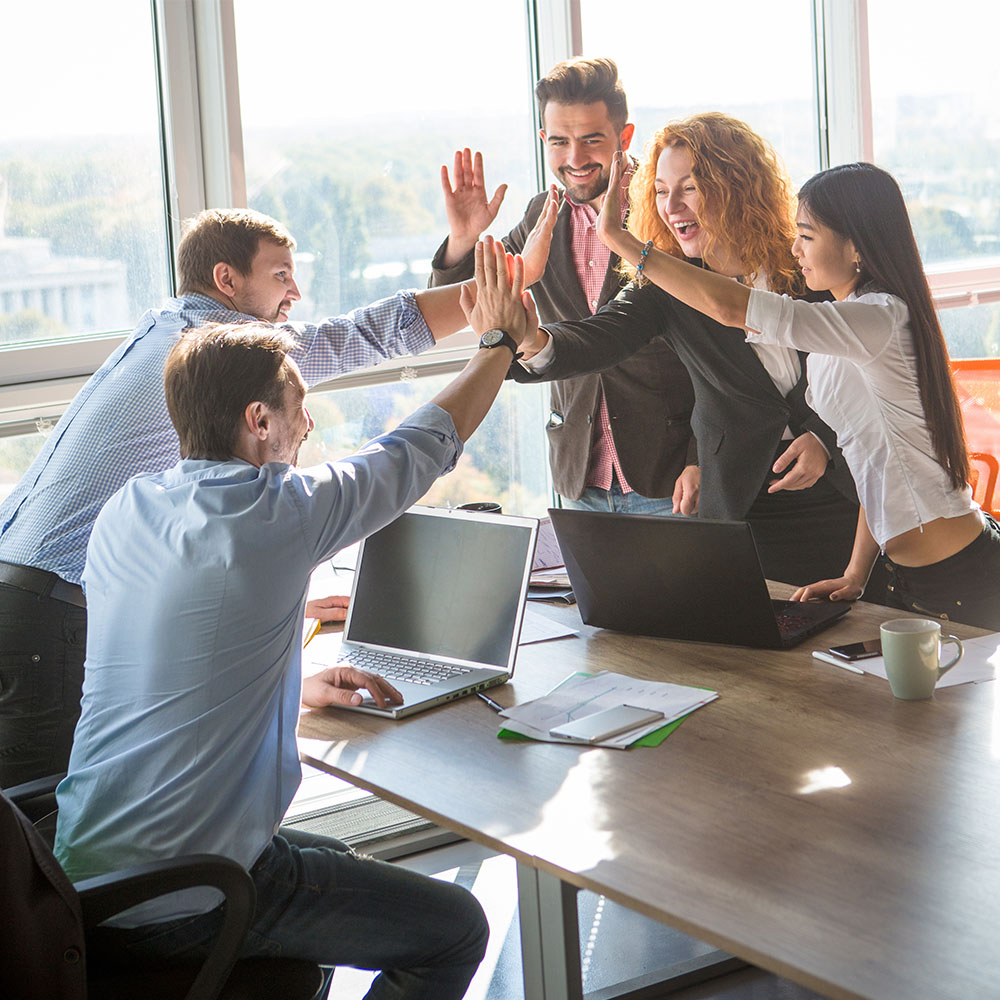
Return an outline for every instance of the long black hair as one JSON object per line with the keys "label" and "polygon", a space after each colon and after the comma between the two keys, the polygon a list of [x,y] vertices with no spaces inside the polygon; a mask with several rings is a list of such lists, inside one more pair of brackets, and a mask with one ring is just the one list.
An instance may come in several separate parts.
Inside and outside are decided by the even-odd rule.
{"label": "long black hair", "polygon": [[861,259],[857,288],[890,293],[905,302],[909,311],[909,324],[915,348],[920,397],[936,458],[949,475],[953,488],[963,489],[970,475],[962,418],[948,362],[948,354],[901,191],[895,179],[887,172],[868,163],[858,162],[830,168],[811,177],[799,191],[799,202],[815,220],[852,242]]}

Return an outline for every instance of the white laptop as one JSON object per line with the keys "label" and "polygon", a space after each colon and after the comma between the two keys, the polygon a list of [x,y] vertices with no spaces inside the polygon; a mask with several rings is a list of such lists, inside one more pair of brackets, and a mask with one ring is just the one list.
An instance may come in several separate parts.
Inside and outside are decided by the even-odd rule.
{"label": "white laptop", "polygon": [[403,694],[404,704],[380,709],[369,696],[353,710],[400,718],[510,680],[513,673],[538,528],[537,519],[505,515],[415,506],[361,544],[339,661],[382,675]]}

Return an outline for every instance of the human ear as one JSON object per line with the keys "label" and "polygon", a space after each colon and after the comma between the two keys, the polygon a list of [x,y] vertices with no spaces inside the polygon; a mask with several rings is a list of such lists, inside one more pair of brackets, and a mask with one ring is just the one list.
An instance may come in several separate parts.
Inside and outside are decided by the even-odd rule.
{"label": "human ear", "polygon": [[626,123],[622,130],[619,143],[619,148],[623,151],[627,150],[633,137],[635,128],[633,123]]}
{"label": "human ear", "polygon": [[232,267],[226,262],[218,262],[213,268],[213,280],[217,289],[224,294],[231,296],[236,289],[234,280],[235,278],[235,273]]}
{"label": "human ear", "polygon": [[249,404],[244,411],[244,421],[251,435],[260,440],[266,440],[269,434],[269,412],[266,406],[260,401],[256,401]]}

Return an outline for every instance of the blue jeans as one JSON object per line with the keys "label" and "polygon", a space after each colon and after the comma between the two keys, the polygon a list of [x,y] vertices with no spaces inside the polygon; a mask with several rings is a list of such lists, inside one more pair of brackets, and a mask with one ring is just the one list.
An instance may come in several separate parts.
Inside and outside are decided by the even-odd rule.
{"label": "blue jeans", "polygon": [[613,478],[610,490],[606,490],[596,487],[586,487],[578,500],[561,497],[561,504],[563,508],[635,514],[673,516],[673,498],[648,498],[635,492],[623,493],[617,478]]}
{"label": "blue jeans", "polygon": [[[370,1000],[461,1000],[484,955],[489,934],[486,918],[477,900],[463,888],[356,854],[341,841],[282,828],[250,870],[258,894],[255,915],[241,957],[285,957],[305,959],[327,966],[343,965],[381,971],[366,996]],[[219,919],[218,910],[200,916],[130,929],[103,928],[99,944],[100,957],[106,961],[146,962],[161,959],[184,959],[206,954]]]}

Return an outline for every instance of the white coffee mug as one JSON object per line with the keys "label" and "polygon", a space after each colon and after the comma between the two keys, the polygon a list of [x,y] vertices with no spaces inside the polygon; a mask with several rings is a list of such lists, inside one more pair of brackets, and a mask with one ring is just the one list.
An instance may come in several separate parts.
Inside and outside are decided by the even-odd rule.
{"label": "white coffee mug", "polygon": [[[907,700],[927,699],[932,697],[937,683],[941,676],[959,662],[965,650],[960,639],[950,635],[942,636],[939,622],[931,619],[908,618],[891,620],[883,623],[880,628],[884,663],[891,689],[895,697]],[[940,664],[940,646],[950,643],[957,647],[956,656],[945,664]]]}

